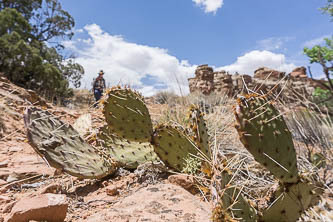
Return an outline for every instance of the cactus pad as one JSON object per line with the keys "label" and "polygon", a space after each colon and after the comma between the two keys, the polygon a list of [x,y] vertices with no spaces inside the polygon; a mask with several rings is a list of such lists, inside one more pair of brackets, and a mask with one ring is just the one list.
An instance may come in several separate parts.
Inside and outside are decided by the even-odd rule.
{"label": "cactus pad", "polygon": [[107,132],[107,127],[103,127],[100,131],[98,135],[98,140],[99,144],[103,147],[102,149],[116,161],[119,162],[122,167],[129,169],[135,169],[139,165],[146,162],[154,162],[159,160],[156,154],[153,149],[152,145],[148,142],[143,142],[129,141],[121,138],[117,138],[117,137]]}
{"label": "cactus pad", "polygon": [[318,197],[322,190],[316,187],[316,186],[309,183],[300,182],[296,184],[286,184],[280,187],[274,194],[274,199],[272,199],[272,204],[269,208],[265,210],[262,217],[260,221],[266,222],[295,221],[300,217],[301,213],[313,205],[316,204],[319,199]]}
{"label": "cactus pad", "polygon": [[196,156],[198,155],[198,149],[190,138],[187,137],[184,133],[177,129],[171,126],[165,125],[160,125],[156,127],[156,128],[153,134],[152,141],[153,147],[154,145],[154,150],[159,157],[167,166],[172,168],[180,172],[182,171],[186,164],[185,160],[189,154]]}
{"label": "cactus pad", "polygon": [[295,183],[298,179],[298,174],[296,158],[296,154],[290,131],[289,131],[283,118],[278,111],[265,97],[253,95],[246,95],[243,99],[238,99],[238,103],[235,109],[235,114],[237,122],[236,127],[241,141],[245,147],[254,157],[256,161],[257,161],[265,167],[283,183]]}
{"label": "cactus pad", "polygon": [[115,172],[116,168],[116,164],[110,159],[105,156],[102,151],[98,150],[87,143],[80,137],[78,132],[70,125],[64,123],[46,111],[40,110],[36,108],[28,108],[25,113],[24,118],[25,125],[27,129],[27,135],[30,144],[40,156],[47,160],[48,164],[51,166],[64,171],[71,175],[81,178],[102,178]]}
{"label": "cactus pad", "polygon": [[204,114],[201,112],[199,108],[193,105],[192,105],[189,110],[188,117],[189,115],[189,127],[192,131],[194,135],[193,138],[197,146],[200,150],[205,156],[205,159],[211,160],[212,156],[211,150],[209,145],[209,141],[208,132],[205,121],[203,117]]}
{"label": "cactus pad", "polygon": [[115,87],[108,90],[105,95],[100,102],[103,104],[103,112],[106,121],[111,131],[118,136],[128,140],[139,142],[149,142],[151,137],[152,131],[152,124],[150,116],[147,108],[144,102],[144,98],[138,93],[128,88]]}
{"label": "cactus pad", "polygon": [[220,177],[220,181],[216,183],[219,188],[219,192],[218,190],[220,201],[220,206],[222,207],[224,214],[226,218],[230,217],[238,221],[242,221],[246,222],[257,221],[257,216],[255,210],[243,196],[240,189],[235,186],[231,183],[232,176],[228,169],[226,169],[221,172]]}

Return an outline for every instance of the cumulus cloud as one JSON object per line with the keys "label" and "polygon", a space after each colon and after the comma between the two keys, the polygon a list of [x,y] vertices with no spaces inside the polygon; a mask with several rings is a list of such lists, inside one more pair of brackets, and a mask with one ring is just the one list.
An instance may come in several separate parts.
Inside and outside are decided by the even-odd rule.
{"label": "cumulus cloud", "polygon": [[325,43],[325,39],[324,41],[325,38],[329,38],[332,36],[328,35],[326,35],[313,39],[310,40],[305,42],[303,45],[305,47],[311,48],[316,45],[321,45]]}
{"label": "cumulus cloud", "polygon": [[231,73],[237,72],[241,74],[246,74],[253,75],[254,71],[258,68],[264,66],[281,71],[287,72],[288,73],[292,71],[296,66],[292,63],[287,63],[286,60],[285,55],[281,54],[274,53],[266,50],[255,50],[247,53],[237,58],[236,62],[230,65],[225,66],[217,68],[217,70],[225,70]]}
{"label": "cumulus cloud", "polygon": [[289,41],[295,38],[291,37],[271,37],[261,40],[257,41],[257,45],[259,49],[263,50],[272,51],[281,49],[284,44]]}
{"label": "cumulus cloud", "polygon": [[[82,80],[82,87],[91,89],[93,78],[97,77],[98,70],[103,69],[105,73],[105,78],[109,87],[118,84],[129,85],[141,92],[146,96],[150,96],[161,90],[172,91],[178,94],[187,94],[189,90],[187,79],[194,76],[195,70],[197,66],[192,64],[185,60],[179,60],[176,56],[170,55],[166,49],[133,43],[127,41],[121,36],[112,35],[102,30],[100,26],[94,24],[83,27],[83,34],[86,37],[63,42],[64,46],[76,54],[76,61],[85,68],[85,74]],[[289,72],[297,66],[287,62],[284,55],[275,53],[265,50],[261,51],[255,50],[238,57],[234,63],[226,66],[215,68],[217,70],[226,70],[232,73],[252,74],[259,67],[264,66],[282,71]]]}
{"label": "cumulus cloud", "polygon": [[82,87],[91,89],[91,83],[96,76],[99,70],[103,69],[105,73],[104,77],[109,85],[123,84],[130,85],[135,88],[146,96],[152,95],[162,89],[179,93],[181,87],[182,93],[189,93],[187,78],[192,77],[196,67],[195,65],[190,65],[187,61],[178,59],[174,56],[170,55],[166,49],[133,43],[126,41],[120,36],[111,35],[103,31],[100,26],[93,24],[84,27],[84,33],[88,34],[88,37],[64,42],[65,47],[73,51],[77,56],[75,60],[85,68],[85,74],[82,80]]}
{"label": "cumulus cloud", "polygon": [[205,12],[208,13],[213,13],[215,14],[219,8],[221,8],[223,4],[223,0],[191,0],[197,5],[204,8]]}

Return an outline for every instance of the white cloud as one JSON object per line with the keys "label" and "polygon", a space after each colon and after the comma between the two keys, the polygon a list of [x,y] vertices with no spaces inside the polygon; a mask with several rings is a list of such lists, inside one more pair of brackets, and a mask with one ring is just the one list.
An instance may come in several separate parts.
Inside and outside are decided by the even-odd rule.
{"label": "white cloud", "polygon": [[271,37],[269,38],[257,41],[257,46],[262,50],[266,50],[271,51],[281,49],[284,44],[289,41],[295,38],[291,37]]}
{"label": "white cloud", "polygon": [[319,37],[305,42],[303,45],[305,47],[311,48],[316,45],[320,45],[325,43],[325,39],[324,41],[325,38],[329,38],[332,36],[330,35],[325,35],[320,37]]}
{"label": "white cloud", "polygon": [[142,80],[149,76],[157,81],[159,86],[165,85],[165,89],[179,93],[179,86],[184,94],[189,92],[187,78],[191,77],[195,71],[196,66],[190,64],[186,61],[180,60],[173,56],[168,54],[167,50],[156,47],[152,47],[129,42],[126,41],[120,36],[111,35],[103,31],[100,26],[93,24],[84,27],[84,31],[90,36],[85,39],[80,39],[63,42],[63,44],[71,50],[77,55],[76,61],[85,68],[85,74],[82,80],[82,87],[90,89],[91,83],[100,69],[104,69],[106,82],[111,85],[122,84],[132,85],[146,96],[150,96],[160,90],[161,87],[157,87],[152,83]]}
{"label": "white cloud", "polygon": [[223,0],[191,0],[197,5],[204,8],[205,12],[208,13],[213,13],[215,14],[219,8],[221,8],[223,4]]}
{"label": "white cloud", "polygon": [[247,53],[237,58],[236,62],[230,65],[225,66],[217,68],[217,70],[225,70],[231,73],[237,72],[241,74],[246,74],[253,75],[254,71],[260,67],[264,66],[270,68],[289,73],[297,66],[291,63],[287,63],[286,60],[285,55],[281,54],[274,53],[266,50],[261,51],[255,50]]}

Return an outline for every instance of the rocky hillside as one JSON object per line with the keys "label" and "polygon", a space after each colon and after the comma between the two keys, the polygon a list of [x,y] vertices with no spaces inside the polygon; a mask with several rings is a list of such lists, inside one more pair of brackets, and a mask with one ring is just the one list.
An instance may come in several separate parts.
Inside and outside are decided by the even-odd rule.
{"label": "rocky hillside", "polygon": [[[24,109],[33,106],[46,110],[66,122],[72,124],[83,114],[91,116],[92,128],[100,124],[101,110],[88,108],[72,109],[54,106],[39,97],[33,91],[29,91],[12,84],[1,75],[0,80],[0,122],[1,126],[0,137],[0,222],[53,221],[69,221],[73,222],[90,221],[179,221],[209,221],[210,215],[210,208],[208,203],[201,199],[199,194],[195,195],[188,192],[195,188],[193,179],[178,175],[170,176],[157,170],[148,164],[138,167],[135,171],[121,170],[114,176],[100,180],[81,180],[63,173],[49,166],[33,149],[28,143],[23,118]],[[151,106],[151,110],[158,115],[162,107]]]}
{"label": "rocky hillside", "polygon": [[[92,132],[104,123],[102,110],[84,106],[70,109],[51,105],[39,97],[32,91],[27,91],[10,83],[1,76],[0,81],[1,116],[0,155],[0,222],[53,221],[79,222],[84,221],[117,221],[121,222],[134,221],[180,221],[193,222],[212,221],[212,204],[210,191],[207,187],[207,179],[196,176],[187,175],[169,170],[162,164],[145,163],[130,171],[120,167],[115,174],[102,179],[79,179],[49,166],[46,160],[37,154],[28,142],[23,120],[23,113],[27,107],[36,107],[42,110],[46,110],[56,118],[75,126],[82,120],[89,127],[84,127],[83,131]],[[234,116],[232,108],[236,102],[232,99],[228,99],[217,104],[210,113],[205,115],[211,147],[218,150],[218,157],[225,159],[227,164],[234,175],[233,182],[237,187],[242,187],[242,193],[251,199],[251,203],[259,209],[267,206],[269,197],[279,184],[261,165],[254,160],[241,143],[234,125]],[[333,220],[331,212],[333,208],[333,194],[329,191],[333,189],[331,156],[327,155],[327,164],[322,170],[312,166],[307,159],[307,146],[316,151],[322,151],[320,145],[309,145],[295,139],[295,146],[297,151],[300,171],[317,178],[327,186],[320,202],[302,215],[302,221]],[[187,106],[192,103],[190,98],[180,98],[180,104],[147,104],[154,125],[158,122],[167,121],[184,125],[187,112]],[[83,139],[87,139],[86,134],[82,132]],[[330,146],[332,138],[327,137]],[[303,135],[307,135],[308,131],[303,131]]]}

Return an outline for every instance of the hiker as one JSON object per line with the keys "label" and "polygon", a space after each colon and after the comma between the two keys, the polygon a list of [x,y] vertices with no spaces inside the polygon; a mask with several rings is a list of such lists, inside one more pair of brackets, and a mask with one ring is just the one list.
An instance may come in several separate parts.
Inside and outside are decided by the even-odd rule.
{"label": "hiker", "polygon": [[100,70],[98,77],[94,80],[93,85],[94,96],[96,101],[96,104],[95,102],[94,107],[96,107],[98,102],[102,96],[103,92],[106,87],[105,83],[105,79],[103,77],[104,73],[103,70]]}

